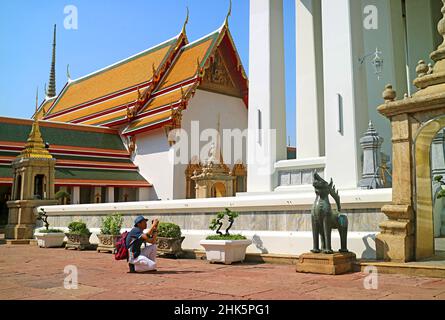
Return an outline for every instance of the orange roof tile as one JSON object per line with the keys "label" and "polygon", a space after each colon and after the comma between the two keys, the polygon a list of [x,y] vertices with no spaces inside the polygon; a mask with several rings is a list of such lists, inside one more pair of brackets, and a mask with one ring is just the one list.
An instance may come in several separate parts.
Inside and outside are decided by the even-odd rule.
{"label": "orange roof tile", "polygon": [[[76,110],[75,111],[51,118],[51,121],[68,122],[75,121],[77,123],[90,124],[98,122],[90,119],[83,120],[81,119],[89,116],[93,116],[98,113],[98,117],[101,117],[99,113],[110,109],[114,107],[121,106],[135,101],[138,97],[138,91],[136,90],[131,92],[103,102],[80,109]],[[83,121],[76,121],[78,119]]]}
{"label": "orange roof tile", "polygon": [[189,85],[182,87],[182,91],[180,86],[177,90],[169,91],[168,93],[157,96],[156,96],[151,100],[148,103],[143,109],[141,113],[153,110],[158,108],[164,106],[175,103],[181,100],[183,96],[182,95],[187,93],[194,84],[189,84]]}
{"label": "orange roof tile", "polygon": [[127,133],[131,133],[144,128],[154,126],[157,124],[166,122],[170,120],[171,120],[172,114],[173,113],[171,109],[168,109],[168,110],[158,113],[144,117],[144,118],[133,121],[124,131],[123,133],[125,134]]}
{"label": "orange roof tile", "polygon": [[114,120],[122,119],[126,119],[127,112],[126,108],[117,111],[108,113],[102,116],[96,117],[92,119],[86,121],[81,123],[88,125],[93,125],[97,126],[99,125],[103,125],[110,122]]}
{"label": "orange roof tile", "polygon": [[125,60],[89,75],[69,83],[56,101],[51,109],[50,114],[62,111],[78,105],[122,90],[149,81],[153,75],[153,64],[157,69],[172,50],[176,47],[179,37],[177,37],[158,46],[138,54]]}
{"label": "orange roof tile", "polygon": [[219,34],[219,31],[218,31],[198,41],[189,44],[183,48],[178,57],[162,82],[158,90],[166,88],[185,80],[192,78],[198,72],[198,61],[201,63],[207,58],[209,53],[215,44]]}

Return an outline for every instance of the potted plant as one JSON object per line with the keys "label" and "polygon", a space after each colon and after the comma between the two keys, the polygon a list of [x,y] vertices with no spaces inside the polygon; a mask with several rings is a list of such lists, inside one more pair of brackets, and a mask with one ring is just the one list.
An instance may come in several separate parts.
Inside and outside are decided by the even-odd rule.
{"label": "potted plant", "polygon": [[99,244],[97,248],[97,252],[106,252],[115,253],[115,248],[116,242],[120,235],[121,228],[123,223],[123,217],[118,214],[110,215],[102,219],[101,233],[97,236],[99,240]]}
{"label": "potted plant", "polygon": [[63,230],[55,229],[49,229],[48,217],[46,213],[42,207],[38,213],[37,221],[38,219],[44,223],[45,229],[42,229],[36,232],[35,235],[39,247],[44,248],[51,248],[62,247],[64,241],[65,235]]}
{"label": "potted plant", "polygon": [[70,249],[85,250],[90,244],[89,240],[91,233],[84,222],[80,221],[78,222],[71,222],[68,226],[69,232],[65,234],[68,240],[65,248]]}
{"label": "potted plant", "polygon": [[158,236],[157,240],[158,252],[161,255],[171,255],[177,258],[182,254],[182,242],[186,238],[181,235],[181,230],[179,226],[173,223],[161,222],[158,226]]}
{"label": "potted plant", "polygon": [[[229,265],[235,262],[244,262],[247,247],[253,242],[251,240],[247,240],[245,236],[238,234],[231,235],[229,232],[233,225],[235,220],[239,215],[237,212],[233,212],[229,209],[226,208],[224,212],[218,213],[216,218],[212,220],[209,229],[216,231],[216,235],[210,236],[200,242],[201,246],[205,248],[207,260],[212,263],[219,262]],[[221,231],[223,224],[223,220],[225,216],[227,216],[229,225],[226,229],[224,235]]]}

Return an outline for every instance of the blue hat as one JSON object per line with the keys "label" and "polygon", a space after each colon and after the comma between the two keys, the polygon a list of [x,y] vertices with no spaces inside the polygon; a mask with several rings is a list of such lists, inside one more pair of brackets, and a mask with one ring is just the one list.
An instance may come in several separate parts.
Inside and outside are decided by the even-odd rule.
{"label": "blue hat", "polygon": [[135,227],[141,222],[145,220],[146,221],[147,221],[149,220],[144,217],[144,216],[140,215],[142,216],[139,216],[135,219],[134,224]]}

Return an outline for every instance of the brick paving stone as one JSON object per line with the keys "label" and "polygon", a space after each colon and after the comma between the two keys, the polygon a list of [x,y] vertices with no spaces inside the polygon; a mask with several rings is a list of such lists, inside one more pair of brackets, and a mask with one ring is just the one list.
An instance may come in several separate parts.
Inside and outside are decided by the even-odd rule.
{"label": "brick paving stone", "polygon": [[[71,300],[88,299],[92,300],[143,299],[153,300],[162,299],[193,300],[229,300],[233,299],[256,300],[276,299],[285,300],[350,299],[436,299],[445,300],[445,279],[438,279],[400,275],[378,274],[379,290],[364,290],[364,283],[368,274],[357,273],[335,276],[295,273],[295,266],[288,265],[247,263],[230,266],[209,263],[203,260],[184,260],[158,259],[158,273],[140,274],[129,274],[127,262],[116,262],[111,254],[99,254],[94,251],[70,251],[62,249],[42,249],[35,246],[18,246],[0,245],[0,299],[26,299]],[[78,271],[79,288],[75,290],[66,290],[62,284],[66,276],[63,269],[68,265],[75,265]]]}

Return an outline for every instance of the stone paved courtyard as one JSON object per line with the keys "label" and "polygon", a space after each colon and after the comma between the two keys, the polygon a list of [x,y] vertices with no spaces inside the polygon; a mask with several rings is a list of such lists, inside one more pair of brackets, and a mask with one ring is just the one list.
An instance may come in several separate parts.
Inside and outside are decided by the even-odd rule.
{"label": "stone paved courtyard", "polygon": [[[252,300],[273,299],[287,300],[300,299],[306,300],[323,299],[434,299],[445,300],[445,279],[413,277],[381,274],[378,279],[379,290],[364,290],[364,280],[367,275],[362,273],[349,274],[335,277],[322,275],[296,274],[294,266],[270,264],[240,264],[231,266],[215,265],[199,260],[180,260],[158,259],[158,272],[154,274],[127,274],[127,263],[114,261],[114,257],[109,254],[99,254],[94,251],[69,251],[62,249],[40,249],[35,246],[18,246],[0,245],[0,300],[11,299],[87,299],[91,300],[102,299],[146,299],[215,300],[248,299]],[[68,290],[64,288],[63,283],[66,276],[63,269],[68,265],[77,265],[79,276],[79,285],[77,290]],[[149,289],[153,295],[147,294]]]}

